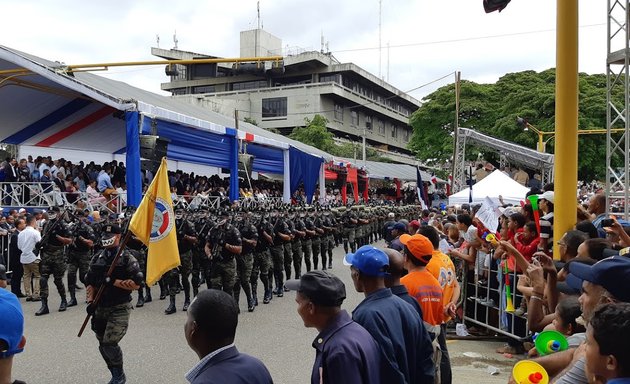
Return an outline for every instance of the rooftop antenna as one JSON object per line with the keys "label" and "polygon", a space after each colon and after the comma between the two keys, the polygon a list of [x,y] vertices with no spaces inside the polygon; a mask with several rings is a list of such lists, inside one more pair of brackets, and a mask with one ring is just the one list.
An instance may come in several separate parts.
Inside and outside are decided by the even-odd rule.
{"label": "rooftop antenna", "polygon": [[388,40],[387,45],[387,82],[389,82],[390,76],[390,43]]}
{"label": "rooftop antenna", "polygon": [[330,53],[329,46],[329,41],[327,41],[325,46],[326,50],[327,55],[328,54]]}
{"label": "rooftop antenna", "polygon": [[156,34],[156,40],[158,49],[160,46],[160,39],[159,34]]}
{"label": "rooftop antenna", "polygon": [[257,24],[258,28],[256,29],[261,29],[260,9],[260,1],[258,1],[257,4]]}
{"label": "rooftop antenna", "polygon": [[379,0],[379,78],[383,78],[381,76],[382,53],[382,39],[381,41],[382,33],[382,22],[381,24],[382,16],[382,0]]}
{"label": "rooftop antenna", "polygon": [[173,49],[178,49],[178,41],[176,33],[176,31],[175,29],[173,37],[174,47]]}
{"label": "rooftop antenna", "polygon": [[320,49],[321,53],[324,53],[325,39],[324,41],[323,29],[321,32],[321,36],[320,43],[321,47]]}

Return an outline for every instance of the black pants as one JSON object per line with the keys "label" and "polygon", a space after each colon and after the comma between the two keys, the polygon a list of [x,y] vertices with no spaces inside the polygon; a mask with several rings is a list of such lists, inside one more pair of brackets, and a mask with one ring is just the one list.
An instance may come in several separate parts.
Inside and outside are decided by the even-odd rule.
{"label": "black pants", "polygon": [[440,364],[440,374],[441,384],[452,384],[452,373],[450,359],[447,347],[446,338],[447,327],[444,322],[441,326],[441,331],[438,337],[438,341],[442,354]]}

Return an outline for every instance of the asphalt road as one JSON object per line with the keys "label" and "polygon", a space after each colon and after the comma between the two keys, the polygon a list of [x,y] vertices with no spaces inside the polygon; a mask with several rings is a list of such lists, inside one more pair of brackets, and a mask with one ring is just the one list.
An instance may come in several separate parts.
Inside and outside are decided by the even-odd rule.
{"label": "asphalt road", "polygon": [[[89,327],[81,338],[76,337],[85,316],[85,303],[61,313],[57,311],[59,299],[53,284],[50,285],[50,314],[42,317],[33,316],[41,304],[22,301],[25,317],[25,334],[27,341],[25,351],[14,358],[13,378],[31,383],[105,383],[109,381],[110,375],[98,351],[97,341]],[[240,351],[256,356],[263,361],[270,371],[275,383],[309,383],[314,355],[311,344],[317,333],[316,329],[306,329],[296,311],[295,294],[291,291],[282,298],[275,297],[270,304],[264,305],[259,291],[260,304],[253,313],[248,313],[243,295],[241,295],[241,312],[237,333],[236,344]],[[180,310],[183,303],[183,293],[177,296],[178,313],[167,316],[163,314],[167,301],[154,301],[132,311],[128,331],[121,344],[124,355],[125,369],[129,383],[185,383],[184,374],[199,360],[186,343],[183,332],[186,314]],[[494,350],[500,343],[481,341],[449,341],[453,363],[454,383],[505,383],[513,362],[495,354]],[[350,312],[364,297],[355,291],[350,276],[349,268],[342,265],[343,248],[335,248],[332,272],[346,283],[347,298],[342,307]],[[486,373],[488,365],[497,366],[501,372],[497,377]],[[462,354],[468,351],[478,352],[481,357],[471,359]],[[85,291],[81,290],[77,298],[82,299]],[[153,289],[154,297],[158,296],[158,287]]]}

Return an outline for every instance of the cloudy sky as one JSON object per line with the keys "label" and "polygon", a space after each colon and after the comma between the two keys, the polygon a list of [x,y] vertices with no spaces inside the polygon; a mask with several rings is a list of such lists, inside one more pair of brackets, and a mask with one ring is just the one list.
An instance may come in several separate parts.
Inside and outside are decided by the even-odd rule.
{"label": "cloudy sky", "polygon": [[[239,31],[256,28],[256,0],[234,0],[227,2],[212,0],[126,0],[92,1],[0,0],[3,17],[0,27],[0,44],[38,56],[71,64],[155,59],[150,53],[150,47],[157,46],[156,35],[160,37],[160,48],[173,48],[173,35],[176,30],[179,49],[227,57],[237,57],[239,53]],[[405,91],[415,88],[458,70],[462,72],[462,78],[479,82],[493,82],[506,73],[527,70],[539,71],[555,66],[555,44],[556,0],[515,0],[501,13],[484,14],[481,0],[382,0],[382,39],[381,74],[395,86]],[[261,18],[265,30],[281,38],[284,46],[293,49],[319,50],[322,32],[332,54],[342,62],[352,62],[375,74],[379,75],[379,0],[260,0]],[[604,73],[606,50],[606,2],[601,0],[580,0],[580,72]],[[98,73],[155,92],[160,92],[160,82],[167,81],[163,66],[118,68]],[[453,81],[453,75],[413,92],[413,96],[420,98],[438,87]]]}

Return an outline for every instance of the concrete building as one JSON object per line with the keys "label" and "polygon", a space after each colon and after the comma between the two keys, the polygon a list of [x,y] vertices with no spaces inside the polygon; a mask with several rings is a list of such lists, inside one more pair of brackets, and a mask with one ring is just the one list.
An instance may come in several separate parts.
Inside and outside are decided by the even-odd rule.
{"label": "concrete building", "polygon": [[[161,88],[177,97],[227,115],[234,115],[234,111],[238,110],[239,119],[247,118],[255,121],[258,126],[267,129],[273,128],[288,136],[296,126],[305,126],[305,118],[311,118],[316,114],[323,115],[328,121],[327,127],[339,141],[361,142],[364,135],[368,146],[377,149],[381,154],[400,162],[411,164],[417,163],[406,148],[412,133],[408,118],[420,105],[419,101],[352,63],[340,63],[329,53],[310,51],[286,55],[281,63],[275,62],[235,64],[228,63],[193,65],[178,65],[166,68],[171,81],[161,84]],[[240,57],[274,56],[282,54],[282,41],[263,29],[240,32]],[[189,59],[214,58],[214,56],[182,51],[152,48],[152,55],[168,59]]]}

